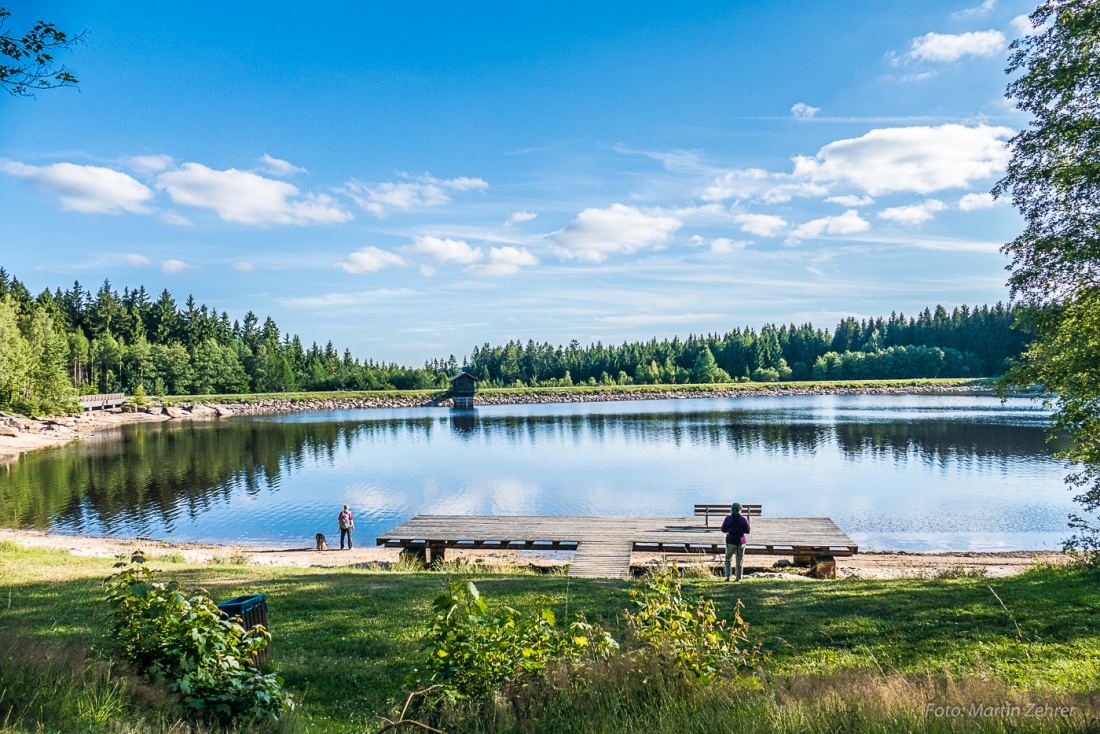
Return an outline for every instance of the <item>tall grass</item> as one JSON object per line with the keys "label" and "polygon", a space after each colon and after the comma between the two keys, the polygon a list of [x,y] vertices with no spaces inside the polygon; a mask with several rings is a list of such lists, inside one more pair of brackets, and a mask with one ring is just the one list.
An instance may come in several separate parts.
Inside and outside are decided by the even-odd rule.
{"label": "tall grass", "polygon": [[[557,668],[542,681],[517,684],[479,708],[455,706],[430,722],[452,732],[552,732],[564,734],[600,733],[701,734],[752,732],[831,734],[838,732],[1065,732],[1100,731],[1100,725],[1094,717],[1100,695],[1041,694],[1020,692],[998,682],[973,678],[961,679],[849,673],[761,682],[757,679],[720,681],[707,685],[690,676],[677,673],[675,663],[652,652],[639,656],[621,657],[580,670]],[[1045,711],[1063,708],[1059,715],[1036,716],[1033,704],[1048,707]]]}

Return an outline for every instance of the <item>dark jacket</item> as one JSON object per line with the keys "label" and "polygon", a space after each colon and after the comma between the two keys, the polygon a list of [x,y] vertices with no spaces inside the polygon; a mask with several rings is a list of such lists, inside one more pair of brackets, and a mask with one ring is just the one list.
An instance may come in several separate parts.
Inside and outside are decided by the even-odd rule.
{"label": "dark jacket", "polygon": [[721,527],[721,531],[726,532],[726,543],[733,545],[744,545],[746,541],[745,535],[751,532],[750,526],[748,518],[742,515],[735,516],[729,515],[724,520]]}

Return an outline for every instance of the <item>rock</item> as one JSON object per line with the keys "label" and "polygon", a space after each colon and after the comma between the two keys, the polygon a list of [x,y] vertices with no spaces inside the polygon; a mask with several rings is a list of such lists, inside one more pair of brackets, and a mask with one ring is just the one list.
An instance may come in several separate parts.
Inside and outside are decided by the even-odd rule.
{"label": "rock", "polygon": [[234,411],[227,407],[227,406],[216,404],[212,406],[213,409],[219,417],[228,417],[234,415]]}
{"label": "rock", "polygon": [[165,407],[163,412],[171,418],[175,419],[179,419],[183,418],[185,414],[180,408],[174,407]]}
{"label": "rock", "polygon": [[191,416],[200,417],[204,417],[217,415],[216,410],[202,403],[197,403],[192,406],[189,411]]}
{"label": "rock", "polygon": [[5,426],[1,426],[0,429],[0,436],[16,438],[21,434],[17,429]]}

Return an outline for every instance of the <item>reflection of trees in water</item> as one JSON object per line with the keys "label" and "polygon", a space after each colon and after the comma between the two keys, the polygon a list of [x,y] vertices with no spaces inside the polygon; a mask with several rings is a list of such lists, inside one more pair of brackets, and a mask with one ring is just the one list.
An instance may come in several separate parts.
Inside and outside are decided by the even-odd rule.
{"label": "reflection of trees in water", "polygon": [[1041,427],[1029,425],[1025,426],[996,423],[965,423],[943,420],[920,420],[911,422],[837,423],[834,428],[837,443],[841,451],[848,457],[867,454],[886,455],[901,458],[915,453],[928,460],[944,461],[950,459],[1021,458],[1050,454],[1052,449],[1046,440],[1047,430]]}
{"label": "reflection of trees in water", "polygon": [[578,443],[613,443],[620,440],[641,443],[705,446],[742,453],[761,451],[777,454],[813,453],[833,443],[848,457],[870,454],[888,454],[900,459],[915,453],[929,459],[1030,457],[1050,454],[1051,448],[1046,441],[1046,429],[1040,426],[997,423],[970,423],[946,420],[924,420],[881,422],[852,422],[832,424],[805,422],[762,421],[759,415],[719,412],[693,413],[679,414],[607,414],[552,416],[517,416],[481,417],[473,432],[512,442],[562,434]]}
{"label": "reflection of trees in water", "polygon": [[141,427],[122,431],[120,439],[91,444],[63,451],[29,454],[0,472],[0,509],[3,524],[44,527],[58,520],[79,528],[98,521],[108,526],[118,522],[170,525],[173,516],[182,511],[194,516],[240,489],[251,495],[278,486],[281,473],[293,474],[309,456],[330,461],[340,445],[349,446],[355,428],[336,423],[312,423],[238,422],[234,421]]}
{"label": "reflection of trees in water", "polygon": [[[339,453],[363,449],[363,442],[374,437],[378,445],[428,441],[438,421],[428,417],[376,419],[364,422],[241,420],[134,427],[121,432],[119,440],[88,444],[56,452],[33,453],[0,470],[0,524],[45,527],[56,521],[78,529],[102,524],[106,526],[169,527],[180,511],[195,517],[240,490],[250,495],[277,490],[283,475],[292,476],[308,462],[333,463]],[[743,454],[758,452],[779,456],[810,454],[834,445],[848,458],[870,455],[903,459],[914,455],[935,462],[1014,458],[1050,454],[1043,427],[934,420],[826,424],[782,421],[782,416],[724,412],[494,416],[454,412],[442,430],[465,441],[477,439],[491,445],[560,441],[589,446],[646,445],[696,446]]]}

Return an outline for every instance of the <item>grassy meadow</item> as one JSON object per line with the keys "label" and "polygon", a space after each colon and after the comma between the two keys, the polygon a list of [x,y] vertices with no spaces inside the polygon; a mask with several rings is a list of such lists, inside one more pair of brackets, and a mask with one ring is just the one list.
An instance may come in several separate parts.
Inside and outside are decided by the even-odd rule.
{"label": "grassy meadow", "polygon": [[[450,731],[892,731],[1021,731],[1025,730],[1096,731],[1100,697],[1100,574],[1085,567],[1039,568],[1018,577],[992,580],[973,575],[939,579],[804,581],[758,578],[731,585],[712,578],[684,578],[688,594],[713,597],[721,614],[731,615],[739,598],[752,633],[770,654],[758,683],[704,686],[674,676],[653,661],[631,671],[610,666],[581,687],[555,675],[503,696],[490,706],[433,723]],[[206,589],[216,599],[254,592],[268,593],[272,664],[301,706],[272,729],[277,731],[374,732],[395,716],[405,698],[404,676],[417,661],[419,640],[432,616],[431,603],[451,577],[473,578],[486,597],[526,611],[550,605],[562,621],[580,612],[622,634],[621,612],[630,605],[628,582],[580,580],[557,575],[471,573],[469,566],[417,573],[234,565],[231,558],[210,565],[188,565],[176,554],[149,561],[169,578]],[[5,544],[0,544],[0,732],[133,732],[187,731],[170,701],[98,654],[106,624],[102,580],[112,572],[111,561]],[[1076,706],[1074,717],[926,717],[929,702],[995,706],[1040,704]]]}

